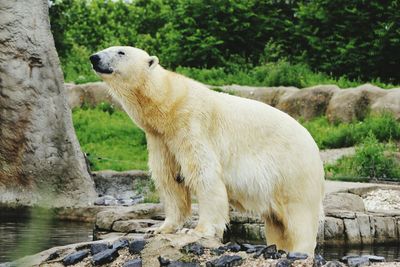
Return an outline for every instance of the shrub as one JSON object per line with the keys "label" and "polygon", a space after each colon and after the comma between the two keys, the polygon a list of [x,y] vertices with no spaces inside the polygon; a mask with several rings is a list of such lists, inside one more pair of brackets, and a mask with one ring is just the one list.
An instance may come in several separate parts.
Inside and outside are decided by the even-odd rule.
{"label": "shrub", "polygon": [[389,142],[385,144],[383,143],[379,143],[377,139],[371,131],[367,137],[363,139],[362,143],[356,147],[356,152],[354,156],[350,156],[339,159],[337,163],[326,167],[327,177],[332,176],[333,178],[350,177],[358,177],[365,180],[376,179],[391,179],[400,180],[400,166],[394,157],[393,153],[397,152],[397,148],[393,143]]}

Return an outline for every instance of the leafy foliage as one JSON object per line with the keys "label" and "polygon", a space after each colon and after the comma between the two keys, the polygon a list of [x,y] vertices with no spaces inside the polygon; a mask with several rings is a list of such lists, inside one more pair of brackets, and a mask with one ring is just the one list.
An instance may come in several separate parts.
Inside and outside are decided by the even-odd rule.
{"label": "leafy foliage", "polygon": [[[80,82],[95,79],[85,61],[91,53],[112,45],[132,45],[142,48],[159,57],[163,65],[170,68],[181,66],[196,68],[223,69],[225,73],[233,75],[253,71],[254,67],[267,68],[269,62],[277,62],[281,72],[286,65],[310,65],[313,71],[333,74],[337,79],[345,75],[352,80],[374,80],[392,83],[400,83],[400,32],[399,1],[341,1],[318,0],[314,1],[232,0],[138,0],[133,1],[89,0],[56,0],[50,9],[51,23],[57,49],[61,57],[67,80],[76,80]],[[286,73],[276,73],[269,83],[279,84]],[[283,79],[284,84],[292,82],[298,84],[304,83],[297,78]]]}
{"label": "leafy foliage", "polygon": [[328,177],[333,175],[333,178],[348,177],[360,177],[365,180],[376,179],[395,179],[400,180],[400,163],[394,158],[394,153],[397,152],[397,148],[392,142],[384,143],[379,143],[377,139],[371,131],[366,138],[364,138],[361,144],[356,147],[356,152],[354,156],[344,157],[338,160],[336,164],[325,167]]}

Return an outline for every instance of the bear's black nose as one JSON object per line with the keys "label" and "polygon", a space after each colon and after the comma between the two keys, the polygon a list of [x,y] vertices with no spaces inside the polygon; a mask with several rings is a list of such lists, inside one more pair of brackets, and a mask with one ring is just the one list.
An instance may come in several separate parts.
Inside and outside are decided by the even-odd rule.
{"label": "bear's black nose", "polygon": [[93,55],[91,55],[89,59],[90,59],[90,60],[93,65],[97,65],[97,64],[100,60],[100,59],[99,55],[95,54]]}

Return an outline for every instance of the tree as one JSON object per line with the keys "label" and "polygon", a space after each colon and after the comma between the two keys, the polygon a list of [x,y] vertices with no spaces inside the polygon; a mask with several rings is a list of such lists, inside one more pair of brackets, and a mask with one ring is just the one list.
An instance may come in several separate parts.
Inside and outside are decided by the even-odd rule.
{"label": "tree", "polygon": [[17,202],[23,205],[30,205],[35,204],[53,206],[87,205],[95,196],[93,182],[89,174],[72,125],[71,113],[66,101],[61,69],[51,33],[48,15],[48,0],[17,1],[13,0],[1,0],[0,5],[0,203],[12,203]]}

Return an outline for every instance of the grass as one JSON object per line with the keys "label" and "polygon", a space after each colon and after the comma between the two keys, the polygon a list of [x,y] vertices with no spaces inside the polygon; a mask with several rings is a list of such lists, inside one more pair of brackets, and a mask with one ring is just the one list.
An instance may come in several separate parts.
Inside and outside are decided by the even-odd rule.
{"label": "grass", "polygon": [[143,131],[136,126],[124,112],[116,111],[109,105],[101,105],[93,109],[86,108],[73,110],[73,121],[76,133],[82,149],[88,156],[92,170],[99,170],[110,169],[120,171],[136,169],[143,170],[147,170],[147,157],[146,140]]}
{"label": "grass", "polygon": [[[328,179],[350,181],[368,181],[372,178],[387,178],[400,177],[400,166],[393,156],[397,149],[392,140],[400,140],[400,125],[391,114],[385,113],[378,115],[367,116],[364,121],[349,123],[335,124],[329,123],[325,116],[307,122],[300,121],[310,132],[321,149],[334,148],[357,145],[355,156],[344,157],[333,164],[325,166],[326,175]],[[124,112],[116,110],[109,104],[102,103],[95,108],[81,108],[73,110],[73,119],[75,130],[82,148],[88,156],[92,170],[102,170],[109,169],[120,171],[135,169],[147,170],[147,153],[145,136],[142,130],[137,127]],[[151,194],[146,194],[146,202],[158,201],[158,195],[152,189]]]}

